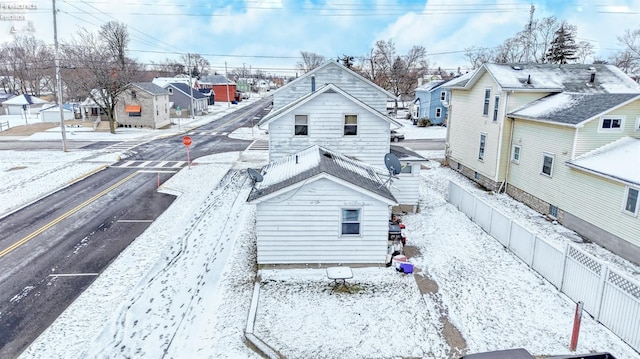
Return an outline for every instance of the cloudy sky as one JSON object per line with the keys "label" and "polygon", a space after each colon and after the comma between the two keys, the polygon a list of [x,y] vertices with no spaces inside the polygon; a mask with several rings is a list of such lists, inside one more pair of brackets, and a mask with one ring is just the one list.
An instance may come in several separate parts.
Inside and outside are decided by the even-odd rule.
{"label": "cloudy sky", "polygon": [[[217,72],[224,72],[225,62],[229,69],[245,66],[276,74],[286,71],[293,74],[301,51],[315,52],[331,59],[344,55],[366,58],[377,40],[394,40],[398,53],[403,54],[415,44],[426,47],[431,64],[450,70],[469,65],[464,56],[464,49],[472,46],[494,47],[524,28],[529,19],[531,4],[535,6],[534,19],[553,15],[578,27],[578,41],[584,40],[593,43],[599,58],[607,58],[610,52],[622,48],[616,38],[626,30],[639,27],[640,0],[549,0],[519,1],[458,0],[454,2],[445,0],[156,0],[56,0],[59,40],[63,41],[82,28],[95,32],[104,22],[115,20],[127,23],[132,39],[130,46],[131,56],[144,63],[159,62],[167,58],[177,59],[181,53],[198,53],[204,56]],[[29,24],[37,36],[53,44],[53,25],[52,4],[50,0],[26,1],[27,9],[15,11],[11,6],[20,3],[3,0],[0,6],[0,41],[10,41],[12,27],[20,34],[30,33]]]}

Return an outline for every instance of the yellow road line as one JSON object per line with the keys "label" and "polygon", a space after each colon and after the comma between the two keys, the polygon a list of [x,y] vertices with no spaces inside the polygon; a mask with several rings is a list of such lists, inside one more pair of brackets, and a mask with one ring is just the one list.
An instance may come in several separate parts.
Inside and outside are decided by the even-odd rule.
{"label": "yellow road line", "polygon": [[135,172],[123,179],[77,206],[54,220],[20,240],[16,242],[10,246],[0,252],[0,257],[2,257],[40,234],[50,228],[87,206],[99,198],[123,184],[138,174]]}

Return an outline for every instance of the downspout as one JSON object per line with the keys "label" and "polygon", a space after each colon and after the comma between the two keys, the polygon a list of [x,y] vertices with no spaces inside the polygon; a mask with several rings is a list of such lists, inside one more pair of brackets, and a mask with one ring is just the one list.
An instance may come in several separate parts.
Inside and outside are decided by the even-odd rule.
{"label": "downspout", "polygon": [[451,117],[452,109],[451,97],[450,95],[449,104],[447,107],[447,124],[446,128],[445,141],[444,166],[449,166],[448,160],[448,156],[450,153],[450,144],[449,140],[450,130],[452,121],[452,115]]}
{"label": "downspout", "polygon": [[[510,156],[511,150],[513,146],[513,132],[515,123],[514,118],[510,118],[511,120],[511,125],[509,137],[509,151],[506,157],[506,167],[505,178],[498,189],[498,193],[501,193],[503,186],[506,192],[506,188],[509,176],[510,165]],[[509,98],[509,92],[505,91],[506,97],[505,95],[504,114],[504,118],[507,119],[506,115],[507,113],[507,106]],[[497,171],[497,176],[499,176],[499,159],[497,163],[498,165]],[[502,144],[502,140],[498,143]],[[504,121],[503,124],[504,126]]]}
{"label": "downspout", "polygon": [[[498,136],[498,144],[496,158],[496,169],[495,167],[496,172],[494,177],[494,181],[497,183],[499,179],[500,171],[500,156],[502,148],[503,143],[502,139],[505,123],[504,124],[504,119],[506,119],[506,104],[508,101],[508,92],[504,91],[506,95],[504,108],[502,109],[504,110],[503,115],[503,123],[501,124]],[[499,189],[498,190],[503,186],[501,185]]]}

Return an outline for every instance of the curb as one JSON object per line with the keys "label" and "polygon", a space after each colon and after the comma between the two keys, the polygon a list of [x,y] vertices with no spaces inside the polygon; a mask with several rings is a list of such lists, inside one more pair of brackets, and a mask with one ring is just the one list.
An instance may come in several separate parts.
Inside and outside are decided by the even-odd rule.
{"label": "curb", "polygon": [[263,356],[270,359],[280,359],[285,357],[281,355],[253,333],[255,320],[259,298],[260,288],[260,283],[256,281],[254,287],[251,306],[247,320],[247,325],[245,331],[245,339],[253,346],[249,346]]}

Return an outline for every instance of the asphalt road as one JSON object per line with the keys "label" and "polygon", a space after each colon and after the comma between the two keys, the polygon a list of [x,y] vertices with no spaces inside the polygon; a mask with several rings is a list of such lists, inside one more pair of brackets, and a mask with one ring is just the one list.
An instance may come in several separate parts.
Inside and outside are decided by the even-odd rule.
{"label": "asphalt road", "polygon": [[[15,358],[53,322],[72,301],[86,289],[101,272],[173,202],[175,197],[157,192],[157,178],[164,182],[185,165],[186,153],[181,136],[173,136],[144,143],[130,150],[130,157],[20,210],[0,219],[0,358]],[[191,159],[211,154],[245,150],[251,141],[231,139],[224,135],[240,127],[250,125],[269,111],[264,109],[270,102],[269,98],[253,105],[239,109],[223,118],[199,128],[191,135],[193,143],[190,149]],[[154,162],[174,163],[181,166],[160,171],[152,167]],[[144,166],[132,168],[126,165],[134,159]],[[101,144],[82,144],[91,148]],[[36,148],[44,144],[34,143]]]}

